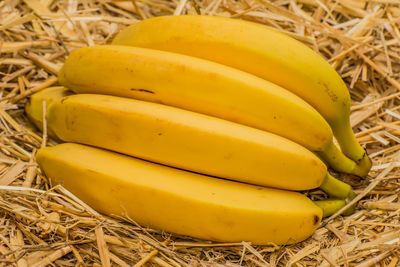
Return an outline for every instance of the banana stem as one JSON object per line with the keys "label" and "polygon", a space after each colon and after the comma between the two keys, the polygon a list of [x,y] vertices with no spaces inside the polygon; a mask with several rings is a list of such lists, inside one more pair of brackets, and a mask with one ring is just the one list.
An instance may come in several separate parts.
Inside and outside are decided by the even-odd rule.
{"label": "banana stem", "polygon": [[[325,179],[320,188],[333,198],[331,199],[316,201],[312,201],[323,210],[323,217],[331,216],[344,207],[349,202],[354,199],[355,195],[350,185],[339,180],[335,178],[328,173]],[[350,215],[354,213],[356,204],[355,204],[347,208],[343,213],[343,215]],[[339,199],[333,199],[337,197]]]}
{"label": "banana stem", "polygon": [[[355,210],[356,204],[355,204],[351,206],[343,212],[343,215],[349,215],[353,214]],[[346,204],[347,203],[354,199],[356,195],[355,194],[352,190],[350,193],[350,194],[346,200]]]}
{"label": "banana stem", "polygon": [[323,213],[323,217],[327,217],[332,215],[335,214],[335,213],[346,205],[346,201],[345,200],[337,199],[326,199],[328,200],[323,200],[313,201],[314,205],[315,204],[322,209]]}
{"label": "banana stem", "polygon": [[[312,202],[322,209],[323,213],[323,217],[327,217],[332,215],[334,214],[341,209],[356,196],[355,195],[352,190],[350,194],[348,197],[349,198],[345,200],[341,199],[330,199],[314,201]],[[348,216],[354,213],[356,204],[354,204],[345,210],[342,214],[346,216]]]}
{"label": "banana stem", "polygon": [[344,154],[351,159],[354,160],[361,170],[367,174],[371,168],[372,164],[366,152],[357,141],[353,131],[350,124],[350,121],[345,122],[341,121],[341,123],[337,123],[332,128],[334,135],[340,146]]}
{"label": "banana stem", "polygon": [[354,196],[351,186],[335,178],[328,173],[324,180],[320,187],[320,188],[330,196],[334,198],[344,199],[348,199]]}
{"label": "banana stem", "polygon": [[368,173],[372,166],[372,163],[366,152],[365,151],[364,157],[361,159],[357,165],[360,170],[362,170],[365,175],[364,175],[360,177],[365,177]]}
{"label": "banana stem", "polygon": [[332,140],[327,147],[325,147],[323,151],[317,152],[317,153],[330,167],[336,171],[344,173],[351,174],[362,177],[366,176],[370,168],[367,169],[363,166],[358,166],[354,161],[347,157],[340,151],[338,147],[336,147]]}

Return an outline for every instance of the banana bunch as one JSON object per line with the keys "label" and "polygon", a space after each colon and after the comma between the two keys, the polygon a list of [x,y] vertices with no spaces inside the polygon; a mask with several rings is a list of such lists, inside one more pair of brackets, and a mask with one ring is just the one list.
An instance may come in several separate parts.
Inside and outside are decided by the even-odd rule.
{"label": "banana bunch", "polygon": [[126,28],[117,35],[113,41],[113,45],[121,45],[148,48],[178,53],[205,59],[235,68],[254,75],[276,84],[290,91],[303,99],[317,110],[329,124],[344,154],[357,163],[366,175],[371,167],[371,163],[365,151],[358,143],[351,128],[349,117],[350,113],[350,96],[346,85],[334,69],[320,56],[307,46],[286,35],[261,25],[240,20],[209,16],[191,16],[164,16],[147,19]]}
{"label": "banana bunch", "polygon": [[[56,183],[60,183],[98,211],[108,214],[128,215],[142,225],[199,238],[229,242],[246,240],[256,244],[289,244],[304,240],[314,232],[323,217],[335,213],[354,197],[351,187],[330,175],[328,167],[340,172],[365,177],[372,164],[356,140],[349,123],[349,95],[343,81],[329,65],[309,48],[286,36],[258,25],[238,20],[201,16],[176,16],[148,19],[128,27],[116,36],[112,44],[78,49],[69,56],[59,73],[60,87],[48,88],[33,95],[26,106],[26,114],[39,129],[43,127],[44,112],[49,135],[67,143],[40,149],[37,154],[37,160],[44,173]],[[299,192],[316,188],[324,190],[332,199],[312,201]],[[341,151],[333,142],[334,135],[340,145]]]}

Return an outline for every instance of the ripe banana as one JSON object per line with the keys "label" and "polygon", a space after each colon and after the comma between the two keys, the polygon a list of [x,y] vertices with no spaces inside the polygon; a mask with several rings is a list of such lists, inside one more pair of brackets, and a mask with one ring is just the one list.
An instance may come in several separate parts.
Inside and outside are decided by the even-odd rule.
{"label": "ripe banana", "polygon": [[351,160],[345,157],[332,142],[332,133],[329,126],[317,111],[297,96],[282,88],[260,78],[232,68],[212,62],[192,57],[161,51],[123,46],[99,46],[78,49],[72,53],[66,61],[59,74],[59,82],[77,93],[94,93],[115,95],[160,103],[210,115],[271,132],[292,140],[304,146],[312,151],[317,151],[335,170],[362,176],[367,174]]}
{"label": "ripe banana", "polygon": [[213,61],[245,71],[265,79],[281,86],[301,97],[318,110],[330,125],[345,155],[357,162],[368,172],[371,167],[371,163],[363,148],[358,144],[351,127],[349,118],[350,112],[350,97],[346,85],[334,69],[320,56],[304,44],[286,35],[261,25],[240,20],[210,16],[162,16],[141,21],[126,28],[115,37],[113,44],[124,45],[156,49],[189,55]]}
{"label": "ripe banana", "polygon": [[[213,117],[159,104],[136,100],[105,95],[83,94],[78,94],[55,100],[49,105],[46,118],[48,127],[55,136],[63,141],[80,143],[104,148],[143,159],[183,169],[205,174],[253,184],[291,190],[306,190],[320,187],[334,197],[345,198],[349,197],[352,191],[350,186],[337,180],[328,174],[325,165],[313,153],[301,146],[289,140],[267,132]],[[34,100],[41,103],[40,97],[35,97]]]}
{"label": "ripe banana", "polygon": [[[289,244],[299,242],[310,236],[320,224],[323,211],[305,196],[300,193],[256,186],[214,178],[165,166],[107,151],[77,144],[67,143],[39,149],[36,156],[39,166],[54,184],[61,184],[86,203],[98,211],[110,215],[127,215],[141,225],[198,238],[226,242],[239,242],[243,240],[249,241],[256,245],[262,245],[271,242],[278,244]],[[338,209],[343,205],[343,201],[337,201]]]}

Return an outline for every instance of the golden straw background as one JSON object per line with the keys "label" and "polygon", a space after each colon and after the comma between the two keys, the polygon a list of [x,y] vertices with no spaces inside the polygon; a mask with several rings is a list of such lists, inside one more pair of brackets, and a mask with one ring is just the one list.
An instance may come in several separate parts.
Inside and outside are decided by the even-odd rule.
{"label": "golden straw background", "polygon": [[[399,266],[400,226],[399,218],[400,119],[400,76],[400,0],[159,0],[135,0],[129,1],[95,0],[0,0],[0,266],[198,266]],[[352,97],[352,109],[351,122],[360,143],[366,147],[374,165],[366,180],[340,176],[352,185],[361,199],[354,214],[347,217],[338,216],[327,218],[311,238],[299,244],[287,246],[254,246],[247,242],[228,244],[214,243],[142,228],[129,218],[108,218],[97,213],[61,187],[53,187],[38,169],[34,159],[35,151],[42,146],[54,144],[39,132],[27,120],[23,108],[30,94],[57,83],[56,74],[69,52],[80,47],[108,43],[119,30],[136,21],[156,15],[200,14],[231,17],[260,23],[288,34],[306,44],[326,58],[347,83]],[[311,198],[317,199],[322,196],[322,191],[308,192]]]}

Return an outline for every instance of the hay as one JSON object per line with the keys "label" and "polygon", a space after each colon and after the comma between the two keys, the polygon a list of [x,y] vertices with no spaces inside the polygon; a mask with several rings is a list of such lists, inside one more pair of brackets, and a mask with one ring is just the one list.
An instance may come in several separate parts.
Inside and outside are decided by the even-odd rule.
{"label": "hay", "polygon": [[[400,77],[400,4],[398,0],[202,0],[134,0],[130,1],[92,0],[2,0],[0,4],[0,206],[0,266],[87,266],[140,266],[144,265],[179,266],[243,265],[250,266],[396,266],[399,260],[400,228],[399,218],[400,116],[399,103]],[[53,187],[37,167],[34,158],[35,151],[47,142],[53,142],[40,134],[30,125],[22,110],[29,95],[57,83],[56,74],[69,52],[80,47],[107,43],[122,28],[141,19],[170,14],[197,14],[225,16],[257,22],[284,32],[305,43],[325,57],[344,79],[348,85],[353,102],[351,121],[359,141],[366,147],[375,165],[366,180],[349,180],[358,195],[357,211],[348,218],[336,215],[327,219],[311,238],[299,244],[287,246],[253,246],[247,242],[228,244],[213,243],[142,228],[129,218],[110,218],[100,215],[63,188]],[[312,197],[318,197],[319,192],[314,192]]]}

